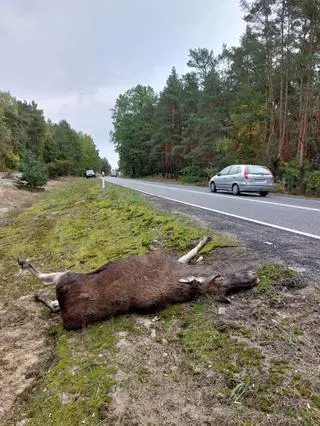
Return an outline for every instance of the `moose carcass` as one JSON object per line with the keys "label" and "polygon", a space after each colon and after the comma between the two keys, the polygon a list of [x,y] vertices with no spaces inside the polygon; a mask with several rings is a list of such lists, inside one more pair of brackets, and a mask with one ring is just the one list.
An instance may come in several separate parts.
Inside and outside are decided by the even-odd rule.
{"label": "moose carcass", "polygon": [[250,289],[258,284],[259,279],[256,273],[249,271],[242,273],[221,275],[212,271],[195,275],[199,266],[189,266],[189,262],[211,238],[205,237],[195,248],[185,255],[178,259],[171,255],[160,250],[137,256],[131,257],[108,263],[95,271],[87,273],[66,272],[42,273],[34,268],[28,261],[18,258],[18,262],[21,267],[29,271],[43,281],[45,285],[55,284],[57,300],[53,301],[42,295],[37,295],[36,299],[47,305],[54,313],[60,310],[64,328],[69,329],[77,329],[112,316],[132,312],[148,312],[161,309],[171,304],[187,302],[196,299],[203,294],[221,298],[231,291],[237,290]]}

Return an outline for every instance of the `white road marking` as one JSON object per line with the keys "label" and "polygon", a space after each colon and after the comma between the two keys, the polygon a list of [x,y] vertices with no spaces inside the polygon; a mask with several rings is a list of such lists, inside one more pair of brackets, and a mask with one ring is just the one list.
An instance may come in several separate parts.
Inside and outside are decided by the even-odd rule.
{"label": "white road marking", "polygon": [[225,215],[231,217],[238,219],[243,220],[257,224],[292,233],[304,236],[315,239],[320,240],[320,235],[316,235],[281,226],[262,221],[257,220],[245,217],[215,209],[210,208],[187,202],[164,196],[156,194],[139,189],[133,188],[129,188],[138,191],[145,194],[154,196],[183,204],[193,207],[212,212]]}
{"label": "white road marking", "polygon": [[[281,203],[270,201],[266,201],[247,198],[246,199],[239,197],[231,197],[225,194],[218,194],[216,193],[211,195],[215,197],[220,197],[227,198],[232,200],[249,202],[253,202],[263,204],[267,204],[284,207],[288,208],[292,208],[310,211],[320,212],[320,208],[309,207],[289,204],[285,203]],[[155,184],[153,183],[140,182],[137,184],[144,185],[149,185],[157,187],[162,188],[173,190],[181,192],[181,191],[186,192],[195,193],[204,195],[205,194],[210,194],[205,192],[182,188],[178,188],[168,185]]]}

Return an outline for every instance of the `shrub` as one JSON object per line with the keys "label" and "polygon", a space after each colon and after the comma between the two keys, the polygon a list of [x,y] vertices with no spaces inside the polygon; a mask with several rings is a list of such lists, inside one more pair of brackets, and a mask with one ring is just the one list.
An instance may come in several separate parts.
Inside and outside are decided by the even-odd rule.
{"label": "shrub", "polygon": [[315,170],[317,171],[307,171],[305,174],[303,181],[304,184],[307,192],[314,193],[318,195],[320,194],[320,170]]}
{"label": "shrub", "polygon": [[61,175],[59,173],[59,168],[56,162],[51,162],[47,164],[47,166],[48,174],[49,178],[54,179]]}
{"label": "shrub", "polygon": [[301,181],[299,166],[299,160],[297,157],[292,159],[286,163],[282,163],[280,167],[280,177],[284,184],[285,188],[290,191],[299,187],[302,192],[305,192],[305,190],[313,192],[317,189],[317,172],[313,171],[311,163],[305,159],[303,171],[303,177]]}
{"label": "shrub", "polygon": [[2,161],[3,162],[5,167],[3,167],[4,169],[9,170],[17,170],[19,166],[19,155],[15,153],[11,147],[7,147],[5,150],[5,152],[1,153]]}
{"label": "shrub", "polygon": [[25,151],[20,164],[20,170],[22,173],[22,177],[17,180],[16,185],[20,187],[28,187],[33,189],[35,188],[44,186],[47,182],[48,178],[47,169],[45,165],[35,157],[35,155],[30,151]]}
{"label": "shrub", "polygon": [[281,179],[284,183],[285,187],[285,189],[290,190],[295,189],[297,186],[299,174],[299,167],[298,169],[299,163],[298,158],[294,158],[289,161],[285,163],[282,163],[280,167],[280,175]]}
{"label": "shrub", "polygon": [[206,176],[205,172],[203,167],[196,165],[189,165],[191,166],[187,166],[182,169],[181,169],[180,173],[182,176],[181,180],[186,183],[193,183],[198,182],[204,179]]}
{"label": "shrub", "polygon": [[219,169],[216,167],[207,167],[209,168],[205,168],[204,171],[208,180],[210,179],[218,173]]}
{"label": "shrub", "polygon": [[195,183],[207,181],[218,172],[218,169],[214,167],[205,167],[197,165],[192,165],[184,167],[180,172],[181,176],[181,181],[185,183]]}
{"label": "shrub", "polygon": [[47,166],[48,170],[48,174],[50,178],[54,179],[60,176],[66,176],[74,174],[74,169],[73,162],[70,160],[56,160],[56,161],[48,163]]}

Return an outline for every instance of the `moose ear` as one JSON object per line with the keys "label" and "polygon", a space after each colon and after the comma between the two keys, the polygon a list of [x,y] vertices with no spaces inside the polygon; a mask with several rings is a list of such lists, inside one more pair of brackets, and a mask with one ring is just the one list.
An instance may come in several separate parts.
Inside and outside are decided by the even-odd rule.
{"label": "moose ear", "polygon": [[186,283],[190,284],[194,282],[201,284],[205,283],[208,279],[207,277],[199,276],[200,277],[191,276],[189,277],[184,277],[178,280],[182,283]]}
{"label": "moose ear", "polygon": [[191,277],[184,277],[180,279],[179,278],[179,282],[184,283],[191,283],[197,280],[198,279],[194,276],[189,276]]}
{"label": "moose ear", "polygon": [[219,273],[216,273],[212,275],[209,277],[210,282],[213,282],[215,279],[220,278],[223,276]]}

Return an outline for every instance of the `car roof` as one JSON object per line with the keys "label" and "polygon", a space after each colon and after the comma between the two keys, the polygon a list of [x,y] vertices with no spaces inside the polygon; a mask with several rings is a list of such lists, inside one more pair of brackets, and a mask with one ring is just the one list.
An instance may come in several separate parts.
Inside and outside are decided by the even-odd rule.
{"label": "car roof", "polygon": [[267,168],[267,166],[258,164],[232,164],[225,167],[226,168],[234,166],[247,166],[262,167]]}

